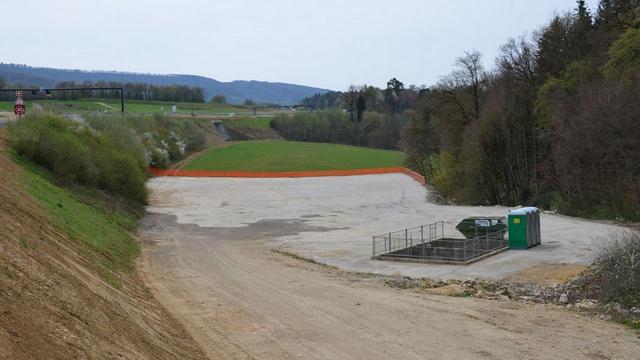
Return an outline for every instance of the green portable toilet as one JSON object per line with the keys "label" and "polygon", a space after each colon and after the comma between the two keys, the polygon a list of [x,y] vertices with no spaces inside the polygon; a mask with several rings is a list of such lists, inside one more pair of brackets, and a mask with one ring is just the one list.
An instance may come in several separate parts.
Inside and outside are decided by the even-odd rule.
{"label": "green portable toilet", "polygon": [[508,217],[509,241],[510,249],[527,249],[540,244],[541,242],[540,219],[540,209],[533,207],[524,207],[510,211]]}

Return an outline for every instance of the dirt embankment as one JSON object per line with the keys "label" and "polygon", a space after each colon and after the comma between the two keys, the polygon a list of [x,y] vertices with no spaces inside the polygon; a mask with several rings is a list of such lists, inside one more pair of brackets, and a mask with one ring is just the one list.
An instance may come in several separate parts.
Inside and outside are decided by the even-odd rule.
{"label": "dirt embankment", "polygon": [[142,284],[136,271],[127,276],[120,290],[113,288],[97,276],[92,265],[80,254],[87,249],[70,239],[49,221],[39,206],[22,190],[18,175],[20,170],[10,159],[5,150],[5,130],[0,129],[0,359],[72,359],[81,358],[104,359],[201,359],[205,357],[194,342]]}

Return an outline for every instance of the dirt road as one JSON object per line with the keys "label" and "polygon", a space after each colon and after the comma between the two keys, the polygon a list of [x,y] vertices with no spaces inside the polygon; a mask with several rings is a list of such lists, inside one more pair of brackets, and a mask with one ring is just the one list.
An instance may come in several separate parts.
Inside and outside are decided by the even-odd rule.
{"label": "dirt road", "polygon": [[501,301],[429,295],[415,291],[393,289],[385,286],[376,276],[348,274],[334,268],[321,266],[270,251],[266,239],[308,231],[319,232],[331,230],[312,226],[303,221],[291,220],[261,221],[244,227],[204,228],[191,224],[177,224],[175,216],[151,212],[143,222],[142,233],[147,242],[143,257],[143,271],[152,290],[162,303],[179,319],[212,359],[555,359],[636,359],[640,353],[640,342],[631,330],[609,322],[591,319],[554,307]]}

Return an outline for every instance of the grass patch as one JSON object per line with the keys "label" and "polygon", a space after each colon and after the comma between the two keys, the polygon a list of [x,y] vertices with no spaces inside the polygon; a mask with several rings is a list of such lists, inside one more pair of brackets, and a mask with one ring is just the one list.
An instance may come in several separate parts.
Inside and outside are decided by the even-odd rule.
{"label": "grass patch", "polygon": [[125,229],[131,229],[136,222],[135,216],[116,210],[110,211],[98,206],[79,201],[77,197],[68,191],[59,187],[53,183],[53,177],[49,173],[22,159],[16,157],[16,162],[22,166],[21,179],[26,190],[43,208],[54,224],[62,230],[73,240],[85,246],[84,256],[97,267],[99,275],[114,287],[118,288],[122,285],[118,279],[118,272],[130,272],[134,267],[134,261],[141,250],[137,242]]}
{"label": "grass patch", "polygon": [[213,149],[201,155],[186,166],[185,170],[216,170],[239,171],[301,171],[324,170],[344,170],[402,166],[404,157],[402,152],[333,144],[284,141],[269,141],[248,141],[236,143],[226,147]]}
{"label": "grass patch", "polygon": [[616,321],[621,324],[629,327],[634,330],[636,330],[640,332],[640,320],[633,320],[625,319],[621,319]]}
{"label": "grass patch", "polygon": [[244,127],[262,129],[271,129],[270,124],[272,117],[233,117],[231,118],[221,120],[227,125],[238,127]]}

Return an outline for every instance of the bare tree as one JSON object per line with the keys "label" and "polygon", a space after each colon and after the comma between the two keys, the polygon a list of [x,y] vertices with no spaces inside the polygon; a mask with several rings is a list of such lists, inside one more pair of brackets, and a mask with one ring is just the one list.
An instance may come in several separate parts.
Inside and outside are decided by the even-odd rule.
{"label": "bare tree", "polygon": [[503,71],[511,72],[515,77],[519,81],[527,83],[533,86],[536,84],[536,56],[537,50],[535,44],[529,41],[523,36],[518,39],[510,38],[505,44],[500,47],[500,52],[496,60],[496,64],[499,69]]}
{"label": "bare tree", "polygon": [[487,75],[481,61],[482,56],[480,52],[474,50],[470,52],[465,52],[465,56],[456,59],[455,64],[456,68],[452,74],[457,84],[471,89],[473,105],[473,118],[479,122],[480,116],[481,98],[486,87],[487,83]]}

